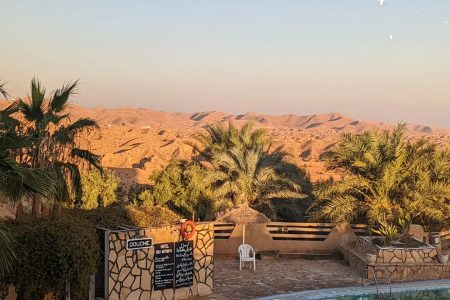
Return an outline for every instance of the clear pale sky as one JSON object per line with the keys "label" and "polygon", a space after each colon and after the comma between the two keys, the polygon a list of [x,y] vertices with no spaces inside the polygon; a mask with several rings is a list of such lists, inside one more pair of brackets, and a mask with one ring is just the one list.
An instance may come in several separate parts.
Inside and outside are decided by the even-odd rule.
{"label": "clear pale sky", "polygon": [[9,82],[7,88],[13,97],[26,96],[32,76],[39,77],[50,91],[66,81],[79,78],[81,84],[75,101],[82,106],[143,107],[160,110],[186,112],[213,110],[241,113],[251,111],[274,114],[307,114],[339,112],[355,118],[394,122],[399,121],[450,127],[450,0],[385,0],[383,7],[375,0],[289,0],[163,1],[105,1],[34,1],[11,0],[2,2],[0,9],[0,78]]}

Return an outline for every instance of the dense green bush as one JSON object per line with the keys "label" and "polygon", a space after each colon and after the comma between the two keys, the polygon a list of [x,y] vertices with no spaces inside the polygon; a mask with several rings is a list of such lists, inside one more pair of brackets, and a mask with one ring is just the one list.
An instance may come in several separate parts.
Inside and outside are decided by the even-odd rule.
{"label": "dense green bush", "polygon": [[428,230],[437,231],[450,225],[450,151],[440,150],[438,145],[425,137],[415,141],[406,138],[406,124],[399,124],[394,130],[381,132],[372,130],[360,133],[346,133],[328,153],[327,168],[339,171],[347,175],[340,181],[330,181],[318,186],[316,200],[309,209],[312,221],[341,222],[366,222],[372,225],[381,225],[386,224],[387,229],[405,218],[416,224],[424,225]]}
{"label": "dense green bush", "polygon": [[55,294],[57,298],[64,294],[66,283],[70,284],[71,295],[72,299],[86,299],[89,286],[89,277],[95,270],[100,257],[100,252],[95,229],[86,219],[66,216],[58,219],[41,219],[33,218],[21,221],[9,221],[5,223],[12,233],[16,241],[15,250],[17,258],[14,267],[5,278],[6,282],[15,285],[18,293],[18,299],[43,299],[44,295],[51,292]]}
{"label": "dense green bush", "polygon": [[178,215],[166,208],[157,206],[145,207],[116,205],[92,210],[76,209],[64,209],[58,217],[48,219],[38,218],[30,218],[20,221],[10,220],[3,223],[13,235],[16,242],[14,250],[17,258],[12,269],[3,279],[4,283],[15,285],[19,295],[19,299],[42,299],[46,293],[53,293],[57,298],[64,294],[66,283],[70,284],[71,295],[72,299],[86,299],[90,280],[90,275],[94,273],[100,260],[100,251],[95,225],[101,225],[113,229],[120,225],[128,225],[140,227],[153,227],[167,225],[181,218]]}
{"label": "dense green bush", "polygon": [[190,219],[193,213],[195,213],[195,217],[204,220],[210,220],[214,218],[216,211],[221,205],[220,200],[214,198],[206,177],[208,171],[195,161],[185,161],[173,160],[166,168],[152,176],[154,183],[150,194],[144,196],[148,197],[145,203],[152,205],[163,205],[180,214]]}
{"label": "dense green bush", "polygon": [[[143,201],[145,201],[150,200],[146,197],[143,198],[139,196],[144,192],[147,193],[151,190],[151,186],[147,184],[141,184],[135,183],[129,187],[127,195],[127,200],[126,204],[135,205],[143,205]],[[147,204],[149,203],[148,201]]]}
{"label": "dense green bush", "polygon": [[82,207],[86,209],[91,209],[99,207],[104,207],[118,202],[117,191],[119,186],[120,180],[114,173],[111,169],[104,169],[101,173],[98,169],[94,169],[83,174],[81,178],[83,192],[82,195]]}
{"label": "dense green bush", "polygon": [[93,226],[100,225],[108,228],[113,229],[121,225],[125,225],[141,227],[153,227],[167,225],[180,219],[181,217],[167,208],[156,206],[146,206],[140,207],[131,205],[127,206],[114,205],[108,207],[91,210],[75,209],[68,209],[63,211],[63,217],[65,216],[69,218],[83,218],[90,222]]}

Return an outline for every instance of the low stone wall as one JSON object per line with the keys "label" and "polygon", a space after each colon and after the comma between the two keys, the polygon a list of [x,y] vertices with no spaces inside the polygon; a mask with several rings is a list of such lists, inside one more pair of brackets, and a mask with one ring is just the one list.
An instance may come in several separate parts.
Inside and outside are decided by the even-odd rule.
{"label": "low stone wall", "polygon": [[153,244],[181,242],[180,233],[180,226],[168,226],[160,228],[142,229],[128,229],[112,231],[104,230],[105,240],[105,271],[103,275],[108,278],[103,287],[107,292],[104,298],[109,300],[168,299],[185,299],[195,296],[200,296],[212,293],[213,289],[213,253],[214,249],[213,224],[209,223],[196,224],[196,234],[190,240],[193,246],[193,284],[186,287],[155,290],[154,285],[155,263],[155,247],[138,250],[126,250],[126,241],[130,239],[149,237],[153,239]]}
{"label": "low stone wall", "polygon": [[370,242],[367,238],[362,237],[358,237],[355,245],[355,249],[362,253],[369,254],[378,254],[378,247],[374,244]]}
{"label": "low stone wall", "polygon": [[[342,245],[340,249],[349,265],[358,272],[367,278],[372,278],[372,273],[364,270],[373,268],[378,279],[386,279],[386,272],[392,281],[416,280],[450,278],[450,266],[439,263],[436,248],[428,245],[420,248],[404,248],[382,247],[373,244],[366,237],[358,237],[357,243]],[[377,259],[375,263],[370,265],[368,264],[366,254],[368,253],[377,255]]]}
{"label": "low stone wall", "polygon": [[441,243],[442,251],[448,254],[450,254],[450,230],[445,230],[440,232]]}
{"label": "low stone wall", "polygon": [[376,263],[386,263],[390,264],[401,263],[438,263],[438,253],[436,247],[429,245],[424,245],[423,247],[415,248],[405,248],[385,247],[381,247],[372,243],[365,237],[358,237],[355,248],[362,253],[368,253],[377,255]]}

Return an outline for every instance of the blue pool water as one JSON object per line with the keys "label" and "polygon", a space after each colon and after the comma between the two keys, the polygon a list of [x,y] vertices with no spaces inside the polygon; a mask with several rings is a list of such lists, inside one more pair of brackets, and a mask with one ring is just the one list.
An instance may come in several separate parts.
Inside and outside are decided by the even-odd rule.
{"label": "blue pool water", "polygon": [[422,291],[418,291],[398,293],[393,293],[391,296],[388,294],[379,295],[378,298],[376,295],[354,296],[349,296],[334,298],[327,298],[327,300],[373,300],[377,299],[386,300],[419,300],[417,299],[424,300],[450,300],[450,289],[442,289],[440,290]]}

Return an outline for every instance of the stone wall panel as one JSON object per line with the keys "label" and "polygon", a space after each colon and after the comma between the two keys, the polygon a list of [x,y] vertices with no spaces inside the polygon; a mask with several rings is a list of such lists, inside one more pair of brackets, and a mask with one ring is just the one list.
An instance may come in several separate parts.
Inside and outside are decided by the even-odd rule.
{"label": "stone wall panel", "polygon": [[153,248],[126,251],[126,239],[151,237],[154,244],[174,242],[181,241],[179,226],[166,226],[161,228],[109,231],[108,277],[109,289],[108,293],[110,300],[119,300],[163,299],[167,300],[184,299],[198,295],[206,295],[212,293],[213,289],[213,274],[214,232],[214,228],[212,223],[200,223],[196,225],[196,233],[191,239],[194,247],[193,251],[194,261],[194,281],[192,286],[176,289],[168,289],[160,291],[153,290],[154,258],[155,252]]}

